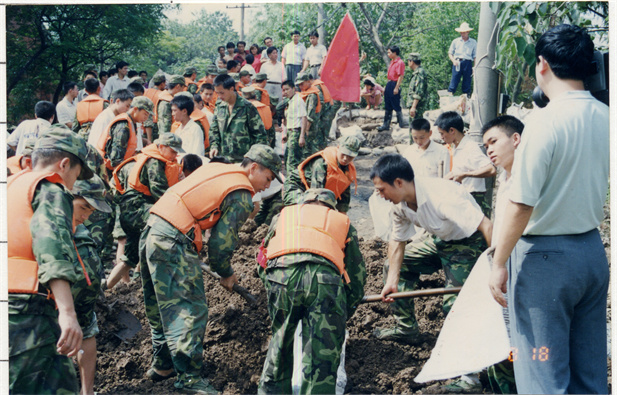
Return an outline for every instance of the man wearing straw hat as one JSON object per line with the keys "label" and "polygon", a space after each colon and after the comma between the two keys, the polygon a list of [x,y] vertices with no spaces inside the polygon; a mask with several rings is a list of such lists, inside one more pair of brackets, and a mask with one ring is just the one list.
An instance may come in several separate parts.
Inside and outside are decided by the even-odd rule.
{"label": "man wearing straw hat", "polygon": [[448,53],[448,55],[453,64],[452,69],[452,76],[448,91],[453,93],[457,89],[459,82],[462,76],[462,93],[470,95],[471,91],[471,80],[473,63],[476,57],[476,53],[477,43],[475,39],[469,37],[469,32],[473,30],[465,21],[455,31],[459,32],[461,36],[452,41]]}

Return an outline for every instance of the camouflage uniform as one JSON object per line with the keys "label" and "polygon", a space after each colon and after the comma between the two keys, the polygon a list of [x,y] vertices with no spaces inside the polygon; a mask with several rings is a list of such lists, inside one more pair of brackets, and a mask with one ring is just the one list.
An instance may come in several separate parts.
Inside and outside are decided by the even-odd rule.
{"label": "camouflage uniform", "polygon": [[[72,131],[78,134],[87,141],[89,137],[90,130],[92,126],[93,122],[85,122],[84,124],[80,125],[77,119],[77,115],[75,115],[72,125]],[[109,103],[110,102],[106,101],[103,104],[103,110],[107,109],[109,107]]]}
{"label": "camouflage uniform", "polygon": [[[166,221],[156,215],[151,215],[141,236],[140,245],[141,272],[146,313],[151,327],[153,350],[153,367],[162,370],[174,368],[179,375],[175,386],[180,389],[185,385],[199,379],[203,361],[202,354],[208,314],[203,277],[198,254],[192,243],[192,230],[186,236]],[[224,278],[232,275],[231,256],[239,242],[238,231],[253,210],[252,196],[248,190],[237,190],[226,196],[221,206],[222,215],[217,223],[211,230],[211,236],[208,242],[209,263],[212,269]]]}
{"label": "camouflage uniform", "polygon": [[[126,153],[128,141],[130,136],[130,131],[128,121],[121,120],[117,122],[111,127],[110,134],[111,138],[107,142],[105,148],[106,156],[111,162],[111,166],[115,168],[117,166],[125,159],[124,157]],[[130,115],[127,112],[127,116],[131,119],[130,122],[132,121],[136,130],[136,126]]]}
{"label": "camouflage uniform", "polygon": [[223,156],[232,162],[241,162],[244,156],[253,144],[268,144],[268,139],[264,125],[258,112],[255,106],[237,94],[235,103],[231,115],[229,112],[229,106],[227,102],[221,101],[217,103],[211,124],[209,133],[210,145],[211,150],[216,149],[219,151],[218,155]]}
{"label": "camouflage uniform", "polygon": [[[271,321],[272,335],[260,381],[258,393],[264,394],[292,393],[293,351],[294,334],[298,324],[302,324],[302,372],[300,393],[334,394],[341,351],[344,342],[346,321],[352,316],[363,296],[366,277],[365,265],[359,246],[356,230],[351,225],[346,238],[350,239],[345,248],[345,268],[351,280],[350,284],[345,284],[337,268],[326,258],[310,253],[295,253],[284,255],[268,261],[265,277]],[[278,217],[272,222],[265,245],[275,234]],[[329,193],[330,207],[334,204],[334,195]]]}
{"label": "camouflage uniform", "polygon": [[428,79],[426,71],[422,67],[418,67],[412,74],[407,95],[407,107],[411,108],[415,99],[420,100],[416,108],[416,114],[414,119],[422,118],[423,114],[426,110],[427,88]]}
{"label": "camouflage uniform", "polygon": [[324,101],[323,89],[321,85],[315,85],[319,92],[319,97],[322,107],[320,113],[320,119],[318,129],[321,132],[322,136],[320,137],[321,141],[321,145],[319,146],[319,150],[322,150],[327,147],[328,143],[328,138],[329,132],[333,117],[331,113],[332,107],[330,103]]}
{"label": "camouflage uniform", "polygon": [[322,111],[324,111],[323,106],[318,114],[316,111],[317,104],[320,99],[318,95],[311,94],[305,99],[307,114],[307,121],[311,122],[311,126],[307,132],[307,136],[305,148],[305,158],[322,149],[328,144],[324,139],[324,135],[320,129]]}
{"label": "camouflage uniform", "polygon": [[280,190],[270,197],[266,198],[261,201],[260,209],[254,219],[257,225],[267,224],[271,224],[273,218],[281,211],[284,206],[282,196],[282,190]]}
{"label": "camouflage uniform", "polygon": [[[171,102],[161,99],[158,104],[158,118],[156,130],[157,137],[163,133],[167,133],[171,131],[171,126],[173,122],[171,110]],[[153,139],[154,137],[155,129],[153,129]]]}

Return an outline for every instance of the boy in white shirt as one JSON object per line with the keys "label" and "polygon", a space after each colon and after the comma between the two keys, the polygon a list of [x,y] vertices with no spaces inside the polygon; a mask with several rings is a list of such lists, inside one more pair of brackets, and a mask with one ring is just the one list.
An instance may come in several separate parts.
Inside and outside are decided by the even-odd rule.
{"label": "boy in white shirt", "polygon": [[171,102],[171,106],[172,116],[175,121],[180,122],[180,126],[174,131],[182,140],[182,148],[185,152],[195,154],[204,157],[205,155],[204,140],[204,135],[202,130],[197,123],[190,118],[190,114],[194,111],[194,103],[192,99],[183,95],[177,95]]}
{"label": "boy in white shirt", "polygon": [[435,177],[444,178],[449,171],[450,167],[450,155],[448,149],[436,142],[431,140],[432,133],[429,121],[423,118],[419,118],[412,121],[411,128],[412,145],[406,148],[402,155],[410,162],[416,176],[423,177]]}

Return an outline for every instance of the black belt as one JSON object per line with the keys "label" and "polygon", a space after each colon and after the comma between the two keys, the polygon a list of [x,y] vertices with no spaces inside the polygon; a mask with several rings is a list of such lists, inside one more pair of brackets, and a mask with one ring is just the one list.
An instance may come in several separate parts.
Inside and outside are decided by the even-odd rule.
{"label": "black belt", "polygon": [[310,67],[312,68],[321,66],[321,64],[316,64],[318,65],[311,65]]}
{"label": "black belt", "polygon": [[471,59],[460,58],[456,58],[456,60],[463,61],[471,61]]}
{"label": "black belt", "polygon": [[281,85],[281,82],[267,81],[267,83],[272,84]]}

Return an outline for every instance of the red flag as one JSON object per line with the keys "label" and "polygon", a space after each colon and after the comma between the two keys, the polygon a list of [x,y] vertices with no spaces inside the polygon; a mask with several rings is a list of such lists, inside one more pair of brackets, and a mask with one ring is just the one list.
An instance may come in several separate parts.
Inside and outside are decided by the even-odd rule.
{"label": "red flag", "polygon": [[327,57],[324,63],[321,75],[322,80],[328,88],[333,99],[339,100],[345,102],[360,102],[360,79],[359,56],[359,38],[358,31],[348,11],[342,21],[331,43]]}

